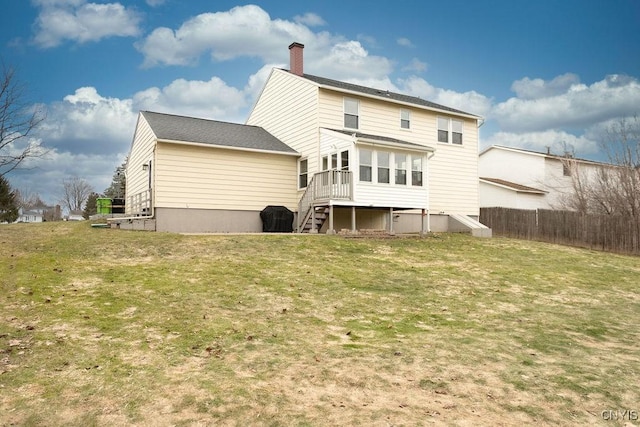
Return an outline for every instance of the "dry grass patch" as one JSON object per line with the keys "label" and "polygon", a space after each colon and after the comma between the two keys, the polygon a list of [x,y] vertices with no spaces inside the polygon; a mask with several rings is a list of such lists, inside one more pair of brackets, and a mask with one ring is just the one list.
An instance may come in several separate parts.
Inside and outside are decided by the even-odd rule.
{"label": "dry grass patch", "polygon": [[551,245],[505,239],[476,239],[463,235],[438,235],[423,239],[347,239],[337,236],[256,235],[252,236],[190,236],[88,228],[87,224],[3,225],[0,232],[0,425],[428,425],[557,425],[638,423],[633,420],[605,421],[601,414],[607,410],[639,410],[640,392],[634,384],[640,370],[638,259]]}

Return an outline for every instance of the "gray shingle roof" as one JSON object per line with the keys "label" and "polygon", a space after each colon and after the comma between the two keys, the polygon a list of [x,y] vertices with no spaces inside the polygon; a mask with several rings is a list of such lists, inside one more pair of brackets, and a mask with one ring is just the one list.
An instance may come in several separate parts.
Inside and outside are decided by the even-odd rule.
{"label": "gray shingle roof", "polygon": [[366,95],[386,98],[394,101],[412,104],[438,110],[475,117],[479,116],[425,100],[421,98],[393,92],[358,85],[330,79],[307,74],[302,77],[321,85],[333,87],[340,90],[344,90],[361,93]]}
{"label": "gray shingle roof", "polygon": [[504,186],[512,189],[518,192],[534,193],[538,194],[542,194],[546,193],[546,191],[531,187],[504,180],[496,178],[480,177],[480,180]]}
{"label": "gray shingle roof", "polygon": [[371,140],[383,142],[388,142],[401,145],[407,146],[407,148],[414,148],[422,150],[429,149],[433,150],[432,147],[422,145],[406,141],[394,138],[377,135],[369,134],[353,131],[334,129],[327,129],[334,132],[338,132],[347,135],[354,135],[358,138],[365,138]]}
{"label": "gray shingle roof", "polygon": [[158,139],[164,140],[199,143],[225,147],[277,152],[291,154],[297,154],[295,150],[288,146],[261,127],[232,123],[146,111],[141,112]]}

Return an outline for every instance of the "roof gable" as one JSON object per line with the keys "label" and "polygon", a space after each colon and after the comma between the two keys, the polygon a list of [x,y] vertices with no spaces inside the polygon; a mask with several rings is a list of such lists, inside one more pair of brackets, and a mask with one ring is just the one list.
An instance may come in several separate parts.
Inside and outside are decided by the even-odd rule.
{"label": "roof gable", "polygon": [[172,142],[195,143],[227,148],[261,151],[269,151],[290,154],[298,154],[295,150],[288,146],[261,127],[197,118],[145,111],[139,113],[145,118],[158,140]]}
{"label": "roof gable", "polygon": [[442,112],[465,116],[470,118],[481,119],[476,115],[425,100],[421,98],[374,88],[354,84],[312,75],[305,74],[301,77],[312,82],[322,87],[330,88],[338,91],[355,93],[388,101],[421,107]]}

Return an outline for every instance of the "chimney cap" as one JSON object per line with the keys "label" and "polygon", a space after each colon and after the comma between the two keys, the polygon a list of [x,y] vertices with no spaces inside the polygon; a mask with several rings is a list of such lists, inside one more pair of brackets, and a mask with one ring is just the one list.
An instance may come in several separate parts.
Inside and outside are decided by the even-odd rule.
{"label": "chimney cap", "polygon": [[290,44],[288,48],[291,49],[294,47],[297,47],[304,48],[304,44],[298,42],[294,42]]}

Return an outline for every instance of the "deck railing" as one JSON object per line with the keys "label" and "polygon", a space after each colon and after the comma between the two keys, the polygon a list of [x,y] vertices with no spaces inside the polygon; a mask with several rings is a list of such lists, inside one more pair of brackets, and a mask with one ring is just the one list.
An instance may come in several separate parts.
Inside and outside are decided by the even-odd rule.
{"label": "deck railing", "polygon": [[129,197],[128,204],[130,211],[126,213],[133,216],[152,216],[152,193],[150,188],[139,193],[137,193]]}
{"label": "deck railing", "polygon": [[301,227],[306,221],[313,207],[334,200],[352,200],[353,196],[353,174],[349,171],[330,170],[321,172],[314,174],[305,191],[299,203],[298,216],[298,231]]}

